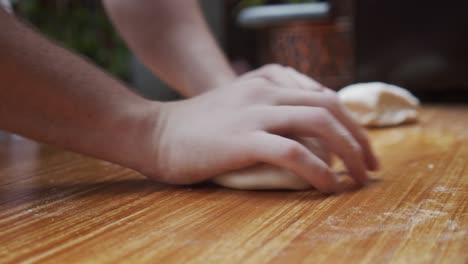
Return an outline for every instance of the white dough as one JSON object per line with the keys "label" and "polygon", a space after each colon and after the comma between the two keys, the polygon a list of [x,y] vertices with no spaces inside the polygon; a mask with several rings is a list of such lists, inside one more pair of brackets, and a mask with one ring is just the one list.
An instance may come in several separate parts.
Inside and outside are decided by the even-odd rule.
{"label": "white dough", "polygon": [[213,178],[213,182],[219,185],[234,189],[251,190],[283,189],[300,190],[311,188],[311,185],[303,179],[296,176],[290,172],[268,164],[261,164],[224,174],[220,176]]}
{"label": "white dough", "polygon": [[387,126],[391,126],[416,121],[418,117],[418,113],[417,109],[419,105],[419,100],[408,91],[400,87],[380,82],[373,82],[369,83],[361,83],[350,85],[340,90],[338,93],[340,100],[347,108],[351,113],[352,117],[361,125],[378,127]]}
{"label": "white dough", "polygon": [[[214,178],[212,180],[217,184],[234,189],[251,190],[285,189],[298,190],[309,189],[311,186],[308,182],[288,171],[269,164],[261,164],[243,169],[230,172]],[[322,144],[317,139],[309,138],[305,138],[298,141],[307,147],[318,157],[327,163],[329,163],[330,157],[328,151],[326,151]]]}

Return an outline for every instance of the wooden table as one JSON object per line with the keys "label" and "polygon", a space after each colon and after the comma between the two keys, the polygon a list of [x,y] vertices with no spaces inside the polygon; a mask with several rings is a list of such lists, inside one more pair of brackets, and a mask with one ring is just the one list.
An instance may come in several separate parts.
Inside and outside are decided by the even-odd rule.
{"label": "wooden table", "polygon": [[383,164],[383,169],[375,176],[381,179],[365,188],[333,196],[322,195],[314,190],[299,192],[261,191],[238,191],[221,188],[208,184],[189,187],[173,187],[149,182],[135,172],[104,162],[91,159],[10,135],[0,137],[0,262],[39,262],[72,263],[98,262],[163,263],[175,262],[184,263],[302,263],[468,263],[468,107],[426,107],[419,124],[371,131],[373,142]]}

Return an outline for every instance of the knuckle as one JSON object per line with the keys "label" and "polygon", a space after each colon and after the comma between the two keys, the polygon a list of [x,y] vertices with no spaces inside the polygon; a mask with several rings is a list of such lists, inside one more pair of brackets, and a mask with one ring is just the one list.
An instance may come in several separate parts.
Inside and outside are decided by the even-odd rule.
{"label": "knuckle", "polygon": [[250,89],[252,97],[264,97],[270,94],[270,90],[271,88],[269,82],[262,78],[259,78],[255,86]]}
{"label": "knuckle", "polygon": [[350,145],[350,154],[356,157],[361,157],[363,154],[363,150],[361,146],[359,146],[359,144],[353,140]]}
{"label": "knuckle", "polygon": [[248,85],[243,86],[241,89],[243,89],[247,96],[251,96],[249,95],[255,96],[265,91],[268,87],[269,86],[267,81],[264,78],[258,77],[250,79]]}
{"label": "knuckle", "polygon": [[297,143],[291,143],[285,147],[282,152],[280,157],[286,160],[299,160],[303,158],[305,154],[304,151],[303,147],[301,144]]}
{"label": "knuckle", "polygon": [[324,107],[325,107],[331,111],[331,112],[335,113],[341,110],[341,103],[337,95],[333,94],[323,94],[323,96],[321,99],[323,103]]}
{"label": "knuckle", "polygon": [[284,67],[278,64],[270,64],[263,67],[261,72],[266,78],[271,79],[276,78],[284,69]]}
{"label": "knuckle", "polygon": [[268,99],[275,98],[277,91],[275,88],[276,87],[274,83],[267,78],[263,76],[255,76],[257,77],[252,79],[250,84],[248,87],[246,95],[249,98],[254,98],[259,99],[257,98]]}
{"label": "knuckle", "polygon": [[264,70],[267,71],[276,71],[284,69],[284,67],[283,66],[279,64],[274,63],[272,64],[268,64],[263,67]]}
{"label": "knuckle", "polygon": [[292,72],[296,73],[301,74],[300,72],[293,67],[289,66],[283,66],[284,68],[291,72]]}
{"label": "knuckle", "polygon": [[256,89],[261,89],[268,86],[269,85],[269,81],[265,78],[261,76],[257,76],[256,78],[252,79],[251,83],[255,90]]}
{"label": "knuckle", "polygon": [[329,93],[325,94],[325,99],[326,101],[329,105],[337,107],[337,106],[341,105],[338,95],[334,93]]}
{"label": "knuckle", "polygon": [[329,126],[329,125],[333,120],[333,118],[331,114],[327,109],[319,107],[314,110],[314,116],[316,120],[317,123],[322,126]]}
{"label": "knuckle", "polygon": [[330,176],[330,172],[328,166],[325,164],[321,165],[317,165],[316,168],[315,173],[319,176],[324,179],[326,179]]}
{"label": "knuckle", "polygon": [[345,127],[339,126],[335,128],[337,135],[342,139],[346,146],[345,147],[343,151],[344,151],[345,155],[348,155],[354,157],[362,157],[363,155],[363,149],[362,147],[354,137]]}

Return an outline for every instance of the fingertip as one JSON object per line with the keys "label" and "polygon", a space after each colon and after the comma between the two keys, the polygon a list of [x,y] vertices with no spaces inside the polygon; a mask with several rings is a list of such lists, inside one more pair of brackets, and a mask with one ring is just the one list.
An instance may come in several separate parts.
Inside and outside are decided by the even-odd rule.
{"label": "fingertip", "polygon": [[367,169],[371,171],[375,171],[378,170],[379,166],[379,162],[371,147],[367,133],[363,132],[362,131],[362,135],[365,137],[361,140],[360,139],[361,146],[363,146],[365,158],[365,164]]}
{"label": "fingertip", "polygon": [[375,155],[371,153],[372,154],[368,155],[367,162],[367,166],[370,171],[378,171],[380,168],[380,163],[376,156]]}
{"label": "fingertip", "polygon": [[338,192],[339,188],[339,181],[337,175],[328,168],[324,173],[322,176],[325,180],[326,178],[326,182],[316,187],[321,193],[326,194],[333,194]]}
{"label": "fingertip", "polygon": [[310,160],[312,165],[312,166],[307,169],[303,171],[302,175],[298,174],[296,175],[300,176],[311,184],[315,188],[321,193],[328,194],[335,193],[336,191],[339,180],[337,176],[328,165],[318,158]]}
{"label": "fingertip", "polygon": [[356,177],[357,183],[364,186],[365,185],[369,182],[370,177],[367,171],[362,172],[364,173],[360,173],[359,177]]}
{"label": "fingertip", "polygon": [[365,185],[369,180],[369,176],[365,163],[362,163],[362,165],[359,165],[351,162],[347,162],[346,165],[348,169],[349,174],[354,181],[358,184],[361,185]]}
{"label": "fingertip", "polygon": [[380,169],[381,165],[379,159],[376,154],[373,154],[374,168],[375,166],[376,170]]}

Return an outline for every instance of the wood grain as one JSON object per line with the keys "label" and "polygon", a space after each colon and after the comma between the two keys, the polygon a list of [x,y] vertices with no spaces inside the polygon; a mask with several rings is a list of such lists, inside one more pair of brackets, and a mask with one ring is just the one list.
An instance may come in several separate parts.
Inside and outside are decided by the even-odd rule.
{"label": "wood grain", "polygon": [[468,121],[468,107],[453,107],[434,106],[424,109],[421,123],[397,128],[371,130],[373,143],[382,161],[383,169],[375,175],[379,180],[360,190],[350,188],[348,192],[333,196],[325,196],[313,190],[299,192],[235,191],[207,184],[188,187],[168,186],[147,181],[136,173],[118,166],[67,152],[7,134],[0,135],[0,262],[103,263],[127,262],[134,263],[300,263],[466,263],[468,259]]}

